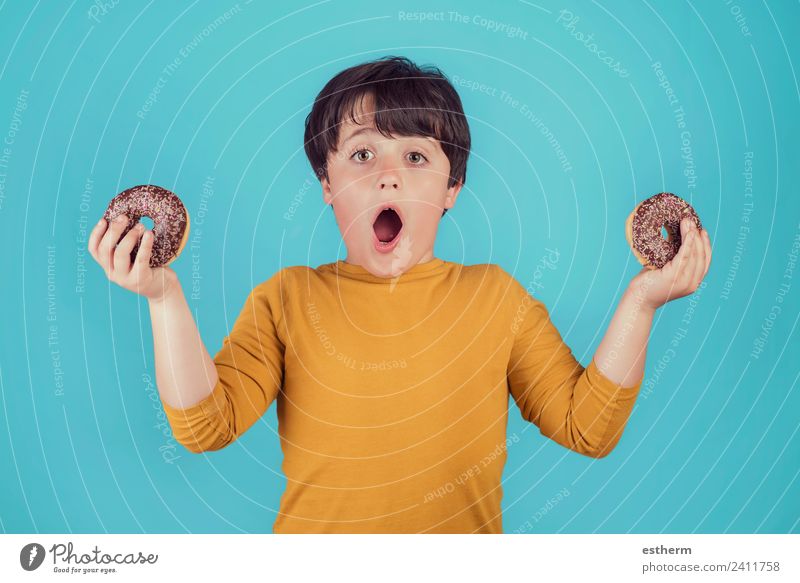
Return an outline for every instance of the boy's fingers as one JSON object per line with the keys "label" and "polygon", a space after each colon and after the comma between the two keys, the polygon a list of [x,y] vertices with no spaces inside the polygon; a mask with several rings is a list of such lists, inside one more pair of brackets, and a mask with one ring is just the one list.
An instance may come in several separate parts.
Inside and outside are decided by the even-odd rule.
{"label": "boy's fingers", "polygon": [[704,267],[705,266],[706,260],[706,250],[703,237],[702,231],[696,228],[696,236],[697,254],[698,258]]}
{"label": "boy's fingers", "polygon": [[98,247],[104,233],[105,233],[108,223],[105,218],[101,218],[99,222],[94,227],[90,235],[88,243],[88,249],[90,254],[95,260],[99,262],[98,257]]}
{"label": "boy's fingers", "polygon": [[689,233],[691,229],[692,221],[688,218],[683,218],[680,222],[680,232],[682,240],[685,240]]}
{"label": "boy's fingers", "polygon": [[691,283],[694,271],[694,267],[696,263],[696,232],[690,226],[686,236],[683,241],[678,253],[679,261],[679,268],[675,284],[679,288],[687,288]]}
{"label": "boy's fingers", "polygon": [[117,246],[114,252],[114,256],[113,260],[114,264],[113,270],[117,277],[126,277],[130,271],[131,263],[130,255],[141,233],[143,226],[141,223],[137,223],[125,236]]}
{"label": "boy's fingers", "polygon": [[704,246],[705,250],[705,268],[703,274],[703,278],[707,273],[710,265],[712,250],[710,241],[710,237],[707,230],[703,229],[702,233]]}
{"label": "boy's fingers", "polygon": [[696,280],[695,275],[697,275],[698,266],[701,270],[705,262],[704,255],[704,251],[700,232],[693,223],[692,228],[693,233],[692,238],[692,243],[693,247],[692,254],[692,270],[691,281],[693,284]]}
{"label": "boy's fingers", "polygon": [[140,273],[150,268],[150,260],[154,238],[153,230],[145,230],[135,259],[134,269]]}
{"label": "boy's fingers", "polygon": [[127,224],[127,217],[124,215],[120,215],[111,223],[100,243],[98,251],[99,260],[106,270],[107,274],[111,274],[114,268],[113,259],[114,255],[114,251],[120,238],[120,236]]}
{"label": "boy's fingers", "polygon": [[700,284],[704,276],[705,267],[707,263],[705,247],[702,236],[698,230],[695,238],[696,256],[692,279],[692,290],[694,291]]}
{"label": "boy's fingers", "polygon": [[696,227],[692,227],[692,258],[698,261],[704,262],[703,257],[703,253],[702,242],[700,238],[700,234]]}
{"label": "boy's fingers", "polygon": [[[672,260],[676,262],[679,274],[685,269],[688,260],[692,254],[693,246],[692,240],[693,238],[692,232],[687,228],[686,232],[682,236],[681,245],[676,255]],[[684,231],[684,222],[682,222],[681,226],[682,234]]]}
{"label": "boy's fingers", "polygon": [[688,232],[687,231],[687,223],[685,219],[680,222],[681,244],[677,253],[677,254],[662,267],[663,273],[674,280],[680,273],[682,269],[682,261],[689,250],[687,243]]}

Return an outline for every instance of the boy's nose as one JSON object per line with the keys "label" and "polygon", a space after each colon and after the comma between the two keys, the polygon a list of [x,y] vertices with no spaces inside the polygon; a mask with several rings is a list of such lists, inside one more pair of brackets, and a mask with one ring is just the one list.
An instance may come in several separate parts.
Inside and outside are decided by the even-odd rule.
{"label": "boy's nose", "polygon": [[398,173],[394,170],[386,170],[380,173],[378,181],[378,186],[381,190],[388,189],[398,189],[400,185],[400,181]]}
{"label": "boy's nose", "polygon": [[394,166],[389,160],[385,160],[378,172],[378,178],[377,182],[378,188],[382,190],[395,189],[400,189],[400,175],[396,166]]}

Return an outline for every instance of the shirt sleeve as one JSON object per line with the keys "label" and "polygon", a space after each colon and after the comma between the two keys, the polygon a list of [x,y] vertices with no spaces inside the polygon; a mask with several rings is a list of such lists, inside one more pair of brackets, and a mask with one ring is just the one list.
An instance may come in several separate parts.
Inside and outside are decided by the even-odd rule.
{"label": "shirt sleeve", "polygon": [[541,434],[570,449],[586,456],[600,458],[609,454],[619,441],[638,394],[642,378],[633,387],[623,387],[610,380],[599,371],[593,359],[586,368],[577,361],[552,322],[543,303],[535,298],[512,276],[506,273],[511,298],[513,302],[511,330],[513,341],[507,371],[509,390],[525,419],[537,425]]}
{"label": "shirt sleeve", "polygon": [[251,291],[228,336],[224,338],[221,348],[213,359],[219,378],[211,393],[203,400],[187,408],[175,408],[162,401],[162,405],[176,440],[194,453],[221,449],[233,442],[255,423],[267,410],[278,394],[283,384],[284,346],[278,335],[280,315],[280,293],[271,293],[278,280],[277,275]]}

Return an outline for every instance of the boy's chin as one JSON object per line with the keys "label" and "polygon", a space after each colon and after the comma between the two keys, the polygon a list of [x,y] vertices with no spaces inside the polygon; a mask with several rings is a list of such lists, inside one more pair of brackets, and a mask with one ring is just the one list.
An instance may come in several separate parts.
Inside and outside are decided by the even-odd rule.
{"label": "boy's chin", "polygon": [[388,249],[381,249],[374,236],[365,241],[361,240],[356,243],[358,249],[356,253],[353,246],[348,247],[352,252],[348,253],[346,261],[350,263],[359,265],[376,277],[389,278],[396,278],[403,274],[419,261],[420,255],[414,252],[420,246],[412,244],[412,237],[410,233],[401,232],[395,244]]}

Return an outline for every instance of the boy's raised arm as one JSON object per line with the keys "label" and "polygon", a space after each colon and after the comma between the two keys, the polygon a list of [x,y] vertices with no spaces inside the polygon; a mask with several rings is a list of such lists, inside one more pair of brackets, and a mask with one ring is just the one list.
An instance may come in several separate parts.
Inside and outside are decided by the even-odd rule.
{"label": "boy's raised arm", "polygon": [[156,377],[157,384],[163,404],[174,409],[185,409],[196,405],[209,397],[218,381],[218,374],[215,365],[203,343],[180,284],[177,277],[163,297],[148,300],[150,314],[153,331]]}
{"label": "boy's raised arm", "polygon": [[631,281],[591,362],[585,368],[577,361],[551,321],[543,303],[533,298],[515,279],[511,278],[513,294],[520,307],[515,313],[523,317],[512,326],[514,336],[507,374],[509,389],[525,419],[537,425],[543,435],[574,451],[592,457],[602,457],[608,454],[618,443],[633,407],[643,376],[647,342],[655,309],[667,301],[690,294],[698,287],[708,269],[711,249],[707,233],[693,230],[688,221],[681,226],[684,243],[675,259],[660,270],[644,270]]}
{"label": "boy's raised arm", "polygon": [[519,408],[523,418],[537,426],[541,434],[569,449],[590,457],[602,457],[611,451],[618,441],[629,416],[638,393],[639,383],[630,388],[622,388],[601,374],[593,361],[585,368],[577,361],[552,322],[543,303],[531,296],[515,279],[511,278],[513,296],[520,307],[515,313],[522,318],[511,327],[514,335],[507,371],[508,388]]}
{"label": "boy's raised arm", "polygon": [[706,229],[698,230],[693,221],[685,218],[681,223],[682,244],[677,255],[661,269],[643,269],[631,282],[623,296],[604,336],[594,356],[598,369],[609,379],[623,386],[631,385],[643,377],[647,344],[655,311],[667,302],[693,293],[699,286],[708,271],[711,259],[711,243]]}
{"label": "boy's raised arm", "polygon": [[[263,287],[257,287],[250,295],[229,336],[225,338],[222,348],[213,360],[204,345],[176,274],[168,267],[151,268],[149,264],[154,235],[140,224],[120,240],[120,236],[127,221],[124,216],[118,222],[108,223],[102,218],[89,237],[89,251],[112,282],[147,298],[153,331],[157,388],[176,440],[193,452],[221,449],[235,440],[264,413],[281,388],[283,374],[283,350]],[[143,239],[134,262],[130,262],[130,254],[139,236]]]}
{"label": "boy's raised arm", "polygon": [[[143,296],[148,300],[153,324],[157,384],[163,402],[177,407],[184,407],[195,404],[209,395],[217,380],[216,370],[200,338],[184,296],[176,273],[168,267],[151,268],[149,263],[155,235],[140,222],[120,239],[129,219],[121,214],[116,220],[109,223],[106,219],[101,219],[91,232],[88,243],[88,251],[103,269],[107,278],[123,288]],[[133,248],[141,237],[140,249],[133,262],[129,259]]]}
{"label": "boy's raised arm", "polygon": [[267,291],[274,290],[275,278],[252,290],[218,353],[212,362],[201,340],[183,293],[178,285],[161,300],[149,302],[153,326],[157,379],[163,405],[176,439],[191,451],[198,452],[221,449],[236,440],[262,416],[277,396],[283,384],[284,346],[277,333],[278,317],[272,310]]}

